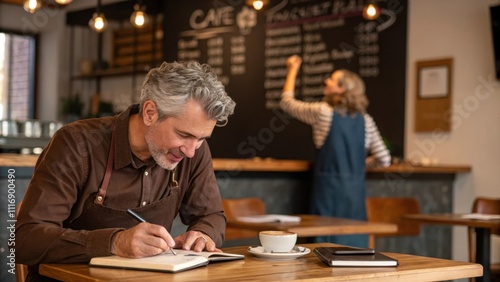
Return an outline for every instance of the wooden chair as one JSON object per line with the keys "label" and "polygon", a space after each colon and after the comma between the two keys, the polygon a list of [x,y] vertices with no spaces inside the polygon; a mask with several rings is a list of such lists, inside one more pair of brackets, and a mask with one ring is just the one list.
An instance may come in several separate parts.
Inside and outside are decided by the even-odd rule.
{"label": "wooden chair", "polygon": [[[222,202],[225,213],[228,220],[233,220],[237,217],[242,216],[246,216],[259,215],[266,214],[266,207],[264,202],[262,199],[255,197],[247,197],[249,198],[226,199],[222,199]],[[254,238],[258,237],[258,232],[253,230],[238,228],[227,227],[225,239],[228,240]]]}
{"label": "wooden chair", "polygon": [[[16,277],[16,282],[24,282],[26,279],[28,272],[28,270],[27,265],[21,264],[16,263],[15,267]],[[19,213],[20,207],[21,209],[22,200],[20,200],[17,205],[16,210],[16,218]]]}
{"label": "wooden chair", "polygon": [[[477,197],[474,201],[471,212],[473,213],[492,214],[500,214],[500,198],[495,198]],[[468,230],[469,257],[470,262],[475,262],[475,231],[473,227],[469,227]],[[492,281],[496,282],[500,281],[500,262],[495,262],[490,265]],[[500,229],[492,229],[490,234],[498,236],[500,235]],[[475,281],[475,279],[471,277],[471,281]]]}
{"label": "wooden chair", "polygon": [[407,236],[415,236],[420,234],[420,225],[405,220],[400,217],[404,214],[415,214],[420,213],[419,202],[414,198],[371,197],[367,197],[366,202],[367,220],[370,222],[380,222],[397,224],[398,229],[395,233],[373,234],[369,234],[369,248],[375,248],[375,238],[380,237]]}

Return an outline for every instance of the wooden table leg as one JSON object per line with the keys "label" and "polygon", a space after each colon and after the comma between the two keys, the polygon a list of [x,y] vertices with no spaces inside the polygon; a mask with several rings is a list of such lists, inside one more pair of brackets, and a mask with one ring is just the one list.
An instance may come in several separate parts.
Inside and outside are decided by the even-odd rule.
{"label": "wooden table leg", "polygon": [[483,276],[475,279],[479,282],[483,281],[487,282],[491,281],[490,265],[491,265],[490,255],[491,237],[491,230],[488,228],[475,228],[476,236],[476,263],[483,265]]}

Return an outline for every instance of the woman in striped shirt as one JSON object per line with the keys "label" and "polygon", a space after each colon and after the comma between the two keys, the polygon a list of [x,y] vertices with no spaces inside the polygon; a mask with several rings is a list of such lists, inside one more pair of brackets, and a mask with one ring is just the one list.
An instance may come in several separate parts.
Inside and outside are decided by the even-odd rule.
{"label": "woman in striped shirt", "polygon": [[[311,199],[311,213],[353,219],[366,220],[365,199],[366,194],[364,181],[366,166],[388,166],[390,162],[390,154],[382,139],[373,119],[366,111],[368,100],[365,94],[365,86],[360,77],[354,73],[347,70],[338,70],[325,80],[324,97],[323,101],[317,102],[305,102],[294,99],[295,83],[302,60],[299,56],[294,55],[287,59],[287,74],[280,105],[283,110],[299,120],[312,126],[313,134],[313,140],[318,152],[314,166],[314,178]],[[367,247],[367,235],[351,235],[349,236],[325,236],[316,238],[316,242],[329,242],[352,246]]]}

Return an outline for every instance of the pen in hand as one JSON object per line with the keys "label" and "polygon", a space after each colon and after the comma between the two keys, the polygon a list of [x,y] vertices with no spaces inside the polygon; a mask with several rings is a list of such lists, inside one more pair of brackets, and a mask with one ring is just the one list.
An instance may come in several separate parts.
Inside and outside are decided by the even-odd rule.
{"label": "pen in hand", "polygon": [[[133,217],[137,220],[141,222],[146,222],[146,220],[145,220],[140,216],[136,213],[130,209],[127,209],[127,213]],[[176,253],[171,247],[170,249],[171,253],[174,255],[176,255]]]}

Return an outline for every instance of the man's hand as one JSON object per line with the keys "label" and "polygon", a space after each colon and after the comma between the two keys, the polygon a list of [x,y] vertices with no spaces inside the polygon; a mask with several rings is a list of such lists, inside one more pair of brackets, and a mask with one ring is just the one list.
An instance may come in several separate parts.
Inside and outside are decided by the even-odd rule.
{"label": "man's hand", "polygon": [[147,223],[141,223],[132,228],[118,233],[112,238],[111,251],[112,254],[124,257],[137,258],[151,256],[164,252],[175,246],[175,242],[173,238],[163,226]]}
{"label": "man's hand", "polygon": [[222,252],[220,249],[216,248],[215,242],[207,235],[201,232],[195,231],[189,231],[174,238],[175,242],[175,246],[179,248],[179,247],[185,250],[193,250],[197,252],[205,251],[214,252]]}

